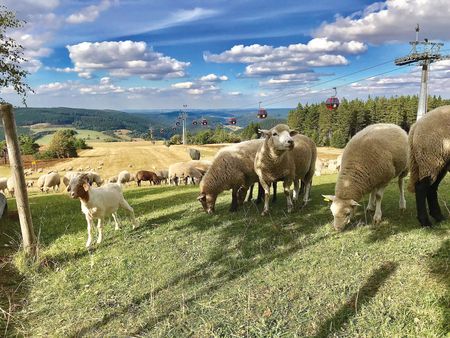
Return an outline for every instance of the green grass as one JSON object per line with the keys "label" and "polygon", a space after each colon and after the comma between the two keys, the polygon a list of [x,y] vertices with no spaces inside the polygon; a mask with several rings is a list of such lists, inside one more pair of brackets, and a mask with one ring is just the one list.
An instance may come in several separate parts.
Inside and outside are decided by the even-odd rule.
{"label": "green grass", "polygon": [[[404,214],[398,211],[398,193],[395,183],[387,189],[383,203],[384,221],[378,226],[355,226],[339,234],[330,227],[331,214],[320,194],[333,193],[336,176],[322,176],[315,179],[311,202],[306,208],[291,215],[284,214],[285,200],[281,193],[269,217],[261,217],[253,204],[247,204],[244,209],[232,215],[227,211],[231,194],[225,193],[219,198],[216,215],[205,215],[196,199],[199,187],[180,187],[134,188],[126,191],[126,198],[134,208],[141,226],[133,231],[122,212],[123,228],[116,233],[111,223],[106,226],[104,242],[92,252],[85,251],[86,223],[81,213],[79,202],[60,195],[35,196],[31,198],[35,227],[40,233],[42,267],[27,271],[22,284],[23,304],[14,314],[14,319],[10,325],[10,334],[29,336],[93,336],[228,337],[239,336],[262,337],[298,336],[321,337],[443,337],[450,331],[450,221],[429,229],[421,229],[415,220],[414,195],[407,194],[408,209]],[[449,178],[441,185],[440,196],[448,203],[450,183]],[[18,222],[9,222],[6,226],[18,233]],[[357,218],[365,218],[361,210]]]}
{"label": "green grass", "polygon": [[[76,130],[78,134],[75,136],[78,138],[82,138],[86,139],[88,143],[91,142],[102,142],[112,137],[107,135],[102,132],[91,130],[80,129],[68,128],[46,128],[44,129],[33,129],[34,132],[41,131],[52,131],[56,132],[57,130],[64,129],[72,129]],[[44,135],[35,141],[40,145],[48,145],[53,137],[53,133],[52,134]]]}

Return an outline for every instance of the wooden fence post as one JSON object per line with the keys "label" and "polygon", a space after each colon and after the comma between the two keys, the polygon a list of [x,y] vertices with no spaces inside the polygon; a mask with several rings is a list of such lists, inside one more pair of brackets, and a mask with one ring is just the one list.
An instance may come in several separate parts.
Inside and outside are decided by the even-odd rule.
{"label": "wooden fence post", "polygon": [[17,134],[16,125],[11,104],[1,104],[0,107],[4,129],[5,137],[9,155],[10,165],[12,169],[12,174],[15,184],[15,195],[21,230],[23,242],[23,247],[27,255],[31,256],[33,258],[36,256],[37,248],[36,238],[34,233],[26,186],[23,165],[20,151],[20,147]]}

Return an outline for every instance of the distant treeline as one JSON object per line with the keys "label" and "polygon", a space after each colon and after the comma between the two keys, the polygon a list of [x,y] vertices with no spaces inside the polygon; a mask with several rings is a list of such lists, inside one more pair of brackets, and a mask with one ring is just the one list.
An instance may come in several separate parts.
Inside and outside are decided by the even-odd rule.
{"label": "distant treeline", "polygon": [[15,108],[15,114],[17,125],[23,126],[27,126],[39,123],[49,123],[55,125],[70,125],[75,128],[102,131],[122,129],[127,129],[141,132],[145,132],[148,128],[148,120],[135,114],[130,114],[118,111],[110,110],[81,109],[60,107],[62,108]]}
{"label": "distant treeline", "polygon": [[[393,123],[398,125],[407,131],[416,120],[418,101],[418,96],[401,96],[389,98],[381,97],[372,98],[370,97],[365,101],[358,99],[350,100],[342,99],[339,108],[335,111],[328,111],[323,103],[306,105],[299,104],[295,110],[290,111],[287,120],[289,126],[312,138],[318,146],[331,146],[340,148],[344,147],[351,137],[367,126],[374,123]],[[434,96],[429,98],[428,103],[428,109],[431,110],[439,106],[450,104],[450,100],[446,100],[439,97]]]}

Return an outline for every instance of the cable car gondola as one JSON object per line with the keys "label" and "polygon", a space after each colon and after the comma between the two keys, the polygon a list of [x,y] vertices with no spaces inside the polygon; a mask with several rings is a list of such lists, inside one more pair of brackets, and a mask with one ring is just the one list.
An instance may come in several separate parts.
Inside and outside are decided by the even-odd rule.
{"label": "cable car gondola", "polygon": [[182,124],[178,121],[174,124],[176,124],[176,126],[180,126]]}
{"label": "cable car gondola", "polygon": [[268,115],[268,113],[266,109],[262,108],[261,107],[261,102],[259,102],[259,107],[258,111],[257,116],[259,119],[265,119]]}
{"label": "cable car gondola", "polygon": [[196,126],[197,124],[198,126],[198,122],[195,120],[193,120],[192,123],[192,125]]}
{"label": "cable car gondola", "polygon": [[173,127],[172,130],[175,131],[178,129],[175,127]]}
{"label": "cable car gondola", "polygon": [[337,97],[337,92],[336,87],[334,87],[335,95],[331,97],[327,98],[327,99],[325,103],[327,109],[330,110],[336,110],[339,106],[340,102],[338,98]]}
{"label": "cable car gondola", "polygon": [[232,125],[236,125],[237,123],[237,119],[235,118],[229,118],[228,120],[228,124]]}
{"label": "cable car gondola", "polygon": [[160,133],[164,133],[165,132],[164,128],[161,128],[160,131]]}
{"label": "cable car gondola", "polygon": [[208,125],[208,122],[204,117],[201,121],[201,125],[204,126]]}

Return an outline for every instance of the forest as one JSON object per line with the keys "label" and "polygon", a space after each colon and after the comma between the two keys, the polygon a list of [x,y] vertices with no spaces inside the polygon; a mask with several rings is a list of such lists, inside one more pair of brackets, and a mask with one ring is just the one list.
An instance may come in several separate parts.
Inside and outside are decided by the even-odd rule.
{"label": "forest", "polygon": [[[352,100],[342,99],[338,109],[334,111],[328,110],[323,103],[302,105],[300,102],[296,109],[289,112],[287,122],[290,127],[312,138],[318,146],[330,146],[339,148],[343,148],[352,136],[367,126],[374,123],[393,123],[401,126],[404,130],[409,131],[410,127],[416,120],[418,101],[418,96],[401,96],[388,98],[384,97],[377,97],[373,98],[369,96],[367,100],[355,99]],[[440,106],[450,104],[450,100],[443,99],[439,96],[430,96],[428,102],[428,111]]]}

